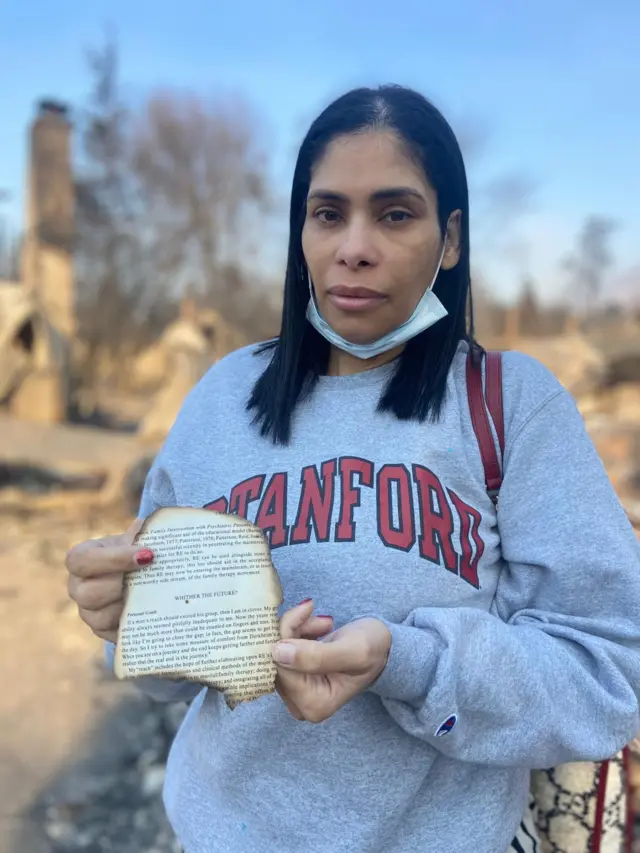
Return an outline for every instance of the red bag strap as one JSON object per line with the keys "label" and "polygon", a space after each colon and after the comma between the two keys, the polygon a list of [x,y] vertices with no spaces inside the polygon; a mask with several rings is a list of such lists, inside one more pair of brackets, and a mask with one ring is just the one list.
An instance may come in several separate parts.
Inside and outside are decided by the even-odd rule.
{"label": "red bag strap", "polygon": [[[598,774],[596,794],[596,803],[593,835],[591,845],[589,849],[590,853],[600,853],[603,839],[607,784],[611,760],[605,760],[600,763]],[[622,751],[622,760],[623,784],[625,788],[626,801],[625,832],[622,849],[626,853],[632,853],[634,836],[635,820],[635,813],[633,799],[634,793],[630,778],[630,750],[627,745]]]}
{"label": "red bag strap", "polygon": [[486,390],[483,386],[482,363],[474,360],[472,348],[467,355],[466,369],[467,389],[469,406],[473,428],[478,442],[483,464],[487,491],[492,501],[496,504],[500,487],[502,483],[501,464],[499,460],[490,424],[489,412],[494,423],[501,454],[504,452],[504,420],[502,394],[502,361],[500,352],[483,353],[486,357],[486,375],[485,380]]}
{"label": "red bag strap", "polygon": [[622,751],[624,775],[626,795],[626,829],[624,853],[632,853],[636,822],[635,799],[635,787],[632,783],[631,778],[631,751],[628,745]]}
{"label": "red bag strap", "polygon": [[502,362],[501,353],[497,351],[486,352],[486,387],[485,394],[488,408],[490,413],[497,433],[501,455],[504,456],[505,443],[504,419],[502,385]]}
{"label": "red bag strap", "polygon": [[604,816],[606,797],[606,791],[609,767],[609,760],[601,761],[598,774],[596,804],[593,835],[591,849],[591,853],[600,853],[604,823]]}

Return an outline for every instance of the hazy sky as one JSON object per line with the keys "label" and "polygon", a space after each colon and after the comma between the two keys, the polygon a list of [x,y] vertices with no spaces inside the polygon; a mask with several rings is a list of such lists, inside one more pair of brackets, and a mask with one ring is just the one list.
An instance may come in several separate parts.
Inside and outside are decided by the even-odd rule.
{"label": "hazy sky", "polygon": [[[617,262],[613,280],[640,263],[640,6],[637,0],[541,0],[508,4],[506,0],[458,0],[457,4],[407,0],[391,3],[374,0],[287,0],[216,2],[149,0],[0,0],[0,188],[9,190],[13,197],[1,207],[17,225],[22,217],[25,129],[37,98],[47,95],[80,103],[88,88],[84,48],[100,44],[105,24],[116,26],[121,51],[122,79],[133,98],[151,87],[170,85],[206,92],[242,92],[259,111],[267,126],[279,194],[288,194],[294,150],[310,119],[331,98],[354,85],[398,82],[414,86],[436,101],[457,131],[476,123],[490,131],[482,156],[468,163],[472,188],[472,253],[508,297],[524,266],[539,280],[543,294],[558,292],[558,260],[570,247],[583,218],[591,213],[615,216],[621,223],[615,239]],[[536,183],[528,214],[517,221],[512,232],[522,250],[512,253],[486,241],[486,221],[480,222],[479,186],[499,175],[516,172]],[[270,246],[269,258],[279,261],[284,257],[284,244]]]}

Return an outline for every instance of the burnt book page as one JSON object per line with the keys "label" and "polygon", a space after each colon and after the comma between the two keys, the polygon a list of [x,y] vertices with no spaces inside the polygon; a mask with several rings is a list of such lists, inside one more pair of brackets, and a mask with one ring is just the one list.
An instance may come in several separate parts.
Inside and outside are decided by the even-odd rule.
{"label": "burnt book page", "polygon": [[136,546],[150,548],[156,556],[152,565],[125,575],[125,603],[119,629],[114,666],[115,675],[122,680],[153,675],[175,680],[186,679],[209,686],[223,693],[230,708],[274,691],[276,669],[271,656],[271,648],[280,638],[277,610],[282,601],[282,591],[266,539],[261,529],[239,517],[200,509],[180,508],[162,508],[148,517],[136,539]]}

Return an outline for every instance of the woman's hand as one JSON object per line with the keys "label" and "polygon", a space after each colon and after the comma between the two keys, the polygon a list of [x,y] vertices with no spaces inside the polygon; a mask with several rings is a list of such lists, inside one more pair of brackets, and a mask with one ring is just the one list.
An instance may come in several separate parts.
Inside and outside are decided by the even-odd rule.
{"label": "woman's hand", "polygon": [[69,573],[68,582],[68,592],[71,599],[77,604],[80,617],[98,637],[115,643],[123,607],[123,587],[125,573],[136,570],[152,562],[154,554],[147,549],[135,548],[133,542],[142,525],[142,520],[138,518],[124,534],[104,537],[79,543],[68,552],[66,559],[66,567]]}
{"label": "woman's hand", "polygon": [[313,617],[313,602],[308,600],[282,615],[280,626],[282,641],[274,646],[273,658],[279,668],[275,687],[295,719],[318,723],[327,719],[376,680],[386,665],[391,643],[391,635],[384,623],[374,618],[361,619],[348,624],[316,641],[302,638],[310,635],[309,627],[320,617]]}

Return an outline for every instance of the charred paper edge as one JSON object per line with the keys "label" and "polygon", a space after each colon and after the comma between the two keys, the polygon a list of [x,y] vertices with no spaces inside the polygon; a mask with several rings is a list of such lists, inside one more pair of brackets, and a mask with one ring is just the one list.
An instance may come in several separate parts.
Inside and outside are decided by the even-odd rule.
{"label": "charred paper edge", "polygon": [[[216,514],[233,520],[233,524],[248,527],[253,531],[259,533],[268,554],[271,568],[271,578],[278,601],[273,607],[277,625],[277,611],[283,600],[283,592],[280,578],[271,556],[271,550],[266,535],[262,529],[248,520],[230,513],[221,513],[199,507],[174,506],[176,507],[161,507],[146,516],[139,531],[134,538],[133,545],[137,544],[141,536],[147,532],[158,517],[170,513],[180,512]],[[186,673],[182,674],[174,672],[166,675],[158,672],[140,673],[134,675],[124,674],[122,660],[119,655],[120,627],[119,627],[114,659],[114,673],[120,681],[134,681],[139,678],[152,677],[174,682],[187,681],[215,690],[222,694],[228,707],[232,710],[242,704],[253,701],[263,696],[275,693],[275,663],[273,667],[273,683],[270,690],[265,690],[252,696],[236,698],[221,686],[211,682],[204,681]],[[127,582],[128,574],[125,578],[123,599],[124,603],[123,612],[126,610],[131,588]]]}

